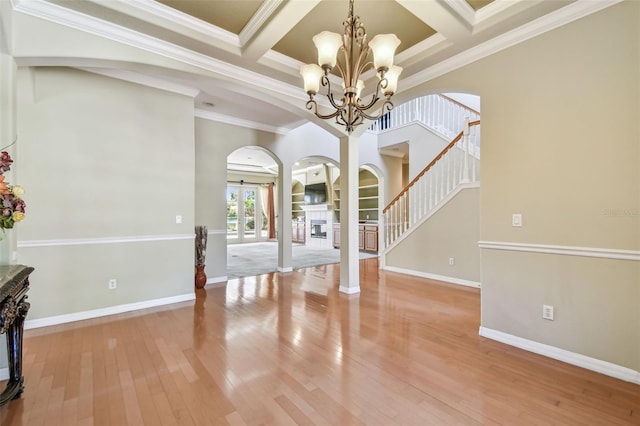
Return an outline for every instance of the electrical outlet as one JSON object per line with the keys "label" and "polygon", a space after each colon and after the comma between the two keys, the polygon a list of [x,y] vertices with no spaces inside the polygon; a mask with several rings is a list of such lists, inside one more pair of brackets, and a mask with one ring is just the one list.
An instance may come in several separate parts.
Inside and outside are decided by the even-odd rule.
{"label": "electrical outlet", "polygon": [[449,265],[452,266],[453,266],[455,262],[453,257],[450,257],[449,260]]}
{"label": "electrical outlet", "polygon": [[108,287],[111,291],[112,290],[117,288],[117,280],[115,279],[110,279],[108,282]]}
{"label": "electrical outlet", "polygon": [[554,319],[554,307],[549,305],[543,305],[543,308],[542,313],[543,319],[545,319],[553,321]]}

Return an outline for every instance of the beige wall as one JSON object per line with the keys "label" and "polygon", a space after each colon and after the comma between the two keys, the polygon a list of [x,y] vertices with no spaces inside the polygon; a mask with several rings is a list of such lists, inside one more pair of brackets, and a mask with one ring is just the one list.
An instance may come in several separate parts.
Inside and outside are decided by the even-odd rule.
{"label": "beige wall", "polygon": [[[430,92],[445,88],[480,94],[482,101],[482,140],[481,239],[487,241],[627,250],[640,250],[640,35],[640,2],[624,2],[476,62],[423,85],[418,91]],[[496,252],[488,249],[482,251],[482,326],[547,344],[640,371],[640,273],[637,261],[620,261],[548,254]],[[542,303],[554,304],[558,317],[552,323],[541,318]],[[511,213],[522,213],[524,225],[520,229],[511,226]],[[612,211],[627,212],[615,216]]]}
{"label": "beige wall", "polygon": [[[462,190],[414,231],[402,242],[387,252],[386,257],[386,266],[403,269],[414,272],[432,274],[480,283],[480,250],[477,243],[480,235],[479,205],[480,193],[479,187]],[[449,258],[454,258],[454,265],[449,265]]]}
{"label": "beige wall", "polygon": [[[18,71],[18,164],[21,184],[26,188],[27,218],[19,224],[18,261],[35,267],[32,279],[30,320],[191,293],[193,288],[194,170],[193,98],[66,68],[23,68]],[[111,278],[118,280],[117,290],[109,290],[107,284]],[[106,240],[123,238],[125,242],[104,244]],[[182,215],[182,224],[176,224],[176,215]],[[154,241],[134,241],[148,238]]]}

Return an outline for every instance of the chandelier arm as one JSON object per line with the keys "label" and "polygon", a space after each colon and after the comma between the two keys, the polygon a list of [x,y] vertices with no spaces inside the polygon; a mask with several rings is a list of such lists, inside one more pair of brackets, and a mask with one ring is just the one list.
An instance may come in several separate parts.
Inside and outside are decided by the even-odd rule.
{"label": "chandelier arm", "polygon": [[[392,110],[394,107],[393,103],[388,99],[386,99],[382,105],[382,106],[378,114],[374,116],[375,115],[370,115],[361,110],[358,110],[360,116],[367,119],[372,120],[374,121],[378,119],[387,112]],[[386,107],[386,112],[385,110]]]}
{"label": "chandelier arm", "polygon": [[343,102],[339,105],[335,102],[334,98],[333,93],[329,93],[328,92],[327,97],[333,107],[338,110],[344,110],[347,104],[347,100],[343,97],[341,101]]}
{"label": "chandelier arm", "polygon": [[361,111],[370,109],[380,98],[381,100],[380,91],[381,87],[383,89],[387,87],[387,81],[385,77],[378,82],[376,87],[376,91],[372,96],[372,98],[368,105],[360,105],[356,104],[357,109]]}
{"label": "chandelier arm", "polygon": [[331,114],[327,115],[320,114],[318,110],[318,106],[316,101],[314,99],[310,99],[306,104],[306,108],[314,113],[318,118],[325,119],[329,119],[334,117],[338,115],[342,110],[340,109],[337,110]]}
{"label": "chandelier arm", "polygon": [[331,90],[331,83],[329,79],[327,74],[325,74],[322,78],[321,82],[323,87],[327,86],[327,97],[333,107],[339,110],[344,108],[347,102],[343,99],[342,103],[343,104],[339,105],[335,102],[333,94]]}

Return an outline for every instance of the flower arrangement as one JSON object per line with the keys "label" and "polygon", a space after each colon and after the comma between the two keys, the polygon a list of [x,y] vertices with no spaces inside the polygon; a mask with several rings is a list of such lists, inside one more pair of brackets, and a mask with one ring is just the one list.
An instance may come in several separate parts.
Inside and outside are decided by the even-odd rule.
{"label": "flower arrangement", "polygon": [[205,265],[206,253],[207,241],[207,237],[208,231],[206,226],[200,225],[195,227],[195,256],[196,266],[201,266]]}
{"label": "flower arrangement", "polygon": [[4,181],[5,178],[4,173],[9,171],[13,160],[5,150],[0,153],[0,193],[2,205],[0,209],[0,228],[5,229],[9,229],[13,228],[15,223],[24,219],[25,215],[26,204],[22,198],[25,189],[19,185],[12,185]]}

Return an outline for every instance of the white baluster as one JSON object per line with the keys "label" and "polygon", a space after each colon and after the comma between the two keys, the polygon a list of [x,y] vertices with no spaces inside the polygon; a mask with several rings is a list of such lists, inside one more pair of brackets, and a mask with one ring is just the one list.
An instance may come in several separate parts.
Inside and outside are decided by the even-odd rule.
{"label": "white baluster", "polygon": [[463,169],[463,175],[462,182],[467,183],[469,182],[469,163],[468,159],[469,155],[469,122],[468,118],[465,118],[463,133],[463,143],[464,155],[463,162],[464,160]]}
{"label": "white baluster", "polygon": [[419,210],[419,181],[412,187],[412,191],[409,195],[409,204],[413,213],[409,223],[411,226],[416,223],[419,213],[418,208]]}
{"label": "white baluster", "polygon": [[429,205],[428,210],[429,212],[432,208],[433,204],[433,169],[432,169],[428,172],[429,176],[429,189],[428,187],[429,195]]}
{"label": "white baluster", "polygon": [[394,205],[394,212],[393,233],[393,241],[397,240],[399,232],[398,223],[399,210],[399,206],[400,200],[397,200],[395,204]]}
{"label": "white baluster", "polygon": [[414,204],[412,201],[414,198],[413,194],[414,190],[413,186],[406,192],[407,196],[407,220],[409,224],[411,224],[415,215],[414,211]]}
{"label": "white baluster", "polygon": [[402,234],[404,234],[408,228],[408,216],[409,212],[408,207],[409,209],[408,198],[408,191],[404,193],[403,198],[404,196],[403,205],[403,213],[402,217],[403,221],[403,230]]}
{"label": "white baluster", "polygon": [[420,192],[421,196],[420,201],[420,219],[425,216],[426,212],[426,175],[423,175],[420,182]]}
{"label": "white baluster", "polygon": [[388,235],[388,223],[387,219],[388,211],[385,213],[383,213],[382,217],[383,223],[383,227],[382,227],[384,234],[383,239],[385,247],[385,249],[389,246]]}

